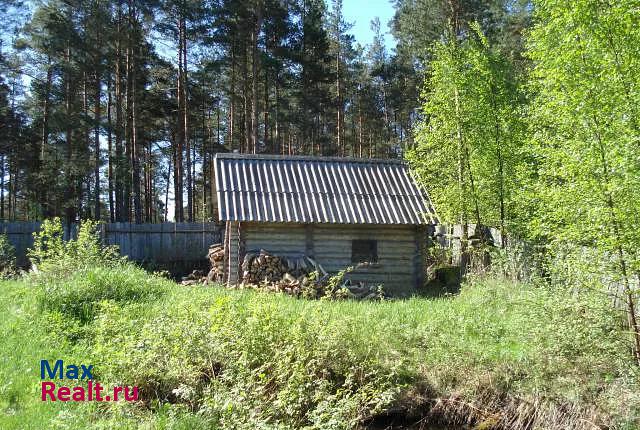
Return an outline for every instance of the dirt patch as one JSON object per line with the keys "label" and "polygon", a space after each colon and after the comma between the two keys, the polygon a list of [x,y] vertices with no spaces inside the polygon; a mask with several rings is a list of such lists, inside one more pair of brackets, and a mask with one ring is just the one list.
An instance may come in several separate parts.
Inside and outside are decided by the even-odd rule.
{"label": "dirt patch", "polygon": [[560,403],[542,399],[529,400],[517,398],[506,394],[500,394],[488,389],[478,393],[474,399],[466,399],[459,396],[436,397],[428,389],[419,394],[415,391],[408,394],[398,405],[370,418],[362,424],[362,430],[393,430],[400,429],[423,430],[528,430],[542,428],[548,430],[589,430],[609,428],[609,423],[603,422],[602,418],[594,408],[587,409],[571,403]]}

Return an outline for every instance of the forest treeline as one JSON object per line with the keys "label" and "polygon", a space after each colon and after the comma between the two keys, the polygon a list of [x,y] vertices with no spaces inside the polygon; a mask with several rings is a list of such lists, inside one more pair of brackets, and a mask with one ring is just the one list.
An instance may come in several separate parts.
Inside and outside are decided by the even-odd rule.
{"label": "forest treeline", "polygon": [[388,23],[371,22],[373,38],[365,47],[356,43],[342,12],[342,1],[304,0],[150,0],[36,1],[3,0],[0,7],[4,16],[0,54],[0,220],[30,220],[60,216],[70,221],[85,218],[113,221],[156,222],[172,218],[178,221],[212,220],[212,158],[219,151],[371,157],[401,157],[415,145],[412,129],[420,117],[419,92],[431,60],[430,46],[444,37],[453,19],[460,24],[460,36],[466,32],[466,22],[482,21],[492,42],[503,47],[509,58],[521,63],[521,35],[530,14],[529,2],[445,0],[396,1],[396,16],[389,26],[398,43],[393,51],[383,43]]}

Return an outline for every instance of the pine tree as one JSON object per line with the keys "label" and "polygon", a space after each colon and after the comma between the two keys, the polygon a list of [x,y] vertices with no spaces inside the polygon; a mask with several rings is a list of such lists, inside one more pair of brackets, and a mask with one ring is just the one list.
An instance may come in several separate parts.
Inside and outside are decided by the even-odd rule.
{"label": "pine tree", "polygon": [[380,26],[371,50],[356,48],[338,0],[329,11],[323,0],[274,0],[199,2],[190,0],[67,2],[49,0],[23,6],[34,13],[12,14],[16,26],[23,20],[10,53],[18,84],[29,75],[28,97],[14,96],[20,139],[14,139],[0,159],[0,187],[6,191],[0,194],[0,211],[8,218],[64,216],[69,223],[87,217],[123,222],[167,219],[172,194],[175,202],[174,220],[210,219],[214,214],[212,159],[217,151],[328,155],[399,156],[396,143],[406,144],[414,117],[415,95],[406,83],[415,80],[415,70],[383,51]]}

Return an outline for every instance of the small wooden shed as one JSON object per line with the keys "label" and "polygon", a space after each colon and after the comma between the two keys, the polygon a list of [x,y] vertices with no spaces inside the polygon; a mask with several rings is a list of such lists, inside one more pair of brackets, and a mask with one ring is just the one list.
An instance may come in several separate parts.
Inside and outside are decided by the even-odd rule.
{"label": "small wooden shed", "polygon": [[303,253],[318,262],[328,273],[336,273],[350,265],[356,269],[347,276],[354,282],[383,286],[386,292],[396,296],[408,295],[424,281],[426,244],[429,226],[438,222],[427,194],[413,180],[405,164],[396,160],[239,154],[217,154],[215,161],[215,178],[219,220],[226,222],[225,237],[225,282],[237,284],[241,275],[241,265],[245,254],[263,249],[273,254],[283,256]]}

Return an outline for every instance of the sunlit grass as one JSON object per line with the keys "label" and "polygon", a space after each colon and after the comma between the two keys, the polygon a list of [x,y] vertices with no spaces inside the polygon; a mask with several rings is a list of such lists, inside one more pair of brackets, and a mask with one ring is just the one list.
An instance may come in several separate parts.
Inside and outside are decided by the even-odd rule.
{"label": "sunlit grass", "polygon": [[[251,428],[266,424],[279,428],[349,428],[401,400],[423,395],[448,396],[453,394],[470,402],[487,392],[528,401],[573,406],[587,410],[595,409],[606,424],[632,422],[638,410],[637,376],[627,349],[628,340],[621,330],[620,318],[604,296],[586,292],[581,294],[488,279],[465,285],[458,296],[434,299],[418,298],[385,302],[307,301],[283,295],[210,287],[183,287],[126,264],[114,268],[92,267],[55,279],[45,277],[1,284],[0,299],[2,337],[0,341],[2,387],[0,391],[0,428],[100,427],[144,425],[159,428],[192,427]],[[100,382],[141,386],[144,404],[78,405],[40,402],[39,359],[66,358],[72,362],[93,364]]]}

